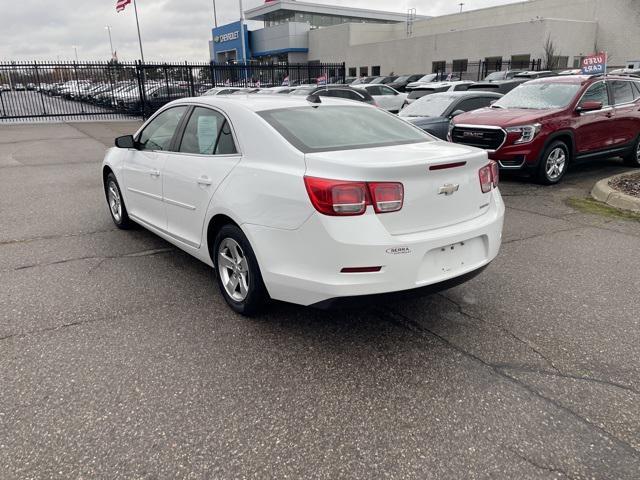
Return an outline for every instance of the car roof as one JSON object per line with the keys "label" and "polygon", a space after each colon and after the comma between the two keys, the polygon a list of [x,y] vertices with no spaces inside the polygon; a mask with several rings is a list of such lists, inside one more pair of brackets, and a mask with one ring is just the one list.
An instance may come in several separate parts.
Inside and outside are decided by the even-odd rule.
{"label": "car roof", "polygon": [[[278,96],[241,94],[242,95],[224,96],[204,96],[179,99],[172,102],[168,105],[187,103],[197,105],[208,105],[213,107],[230,108],[237,107],[255,112],[277,109],[301,107],[306,106],[317,106],[320,104],[308,102],[304,96],[282,95]],[[343,106],[348,105],[354,106],[371,107],[367,103],[361,102],[355,102],[343,99],[328,97],[321,97],[321,104],[328,105],[339,105]]]}
{"label": "car roof", "polygon": [[531,80],[526,83],[559,83],[582,84],[592,81],[606,79],[610,80],[612,79],[629,80],[629,76],[615,75],[609,75],[605,76],[601,75],[567,75],[565,76],[557,76],[540,78]]}
{"label": "car roof", "polygon": [[434,82],[423,84],[418,85],[412,88],[413,90],[424,89],[431,89],[447,87],[463,84],[472,84],[475,82],[469,81],[445,81],[443,82]]}
{"label": "car roof", "polygon": [[429,96],[431,97],[436,96],[459,97],[457,98],[468,97],[487,97],[500,98],[504,95],[496,92],[485,91],[481,90],[472,90],[470,91],[464,91],[442,92],[435,93]]}

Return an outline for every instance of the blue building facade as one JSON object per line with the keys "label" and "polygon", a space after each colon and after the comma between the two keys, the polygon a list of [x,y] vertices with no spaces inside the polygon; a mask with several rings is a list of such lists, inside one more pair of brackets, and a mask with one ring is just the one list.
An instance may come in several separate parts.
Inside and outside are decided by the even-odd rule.
{"label": "blue building facade", "polygon": [[[240,21],[221,26],[212,30],[211,57],[214,62],[243,61],[251,59],[251,53],[249,39],[249,33],[246,25],[242,25]],[[242,34],[245,38],[245,52],[242,48]]]}

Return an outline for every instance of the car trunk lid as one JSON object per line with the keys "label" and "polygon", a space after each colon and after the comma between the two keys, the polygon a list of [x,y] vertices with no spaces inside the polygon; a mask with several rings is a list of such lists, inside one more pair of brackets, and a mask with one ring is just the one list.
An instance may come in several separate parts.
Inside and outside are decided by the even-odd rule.
{"label": "car trunk lid", "polygon": [[[482,214],[488,205],[488,195],[481,192],[478,170],[489,163],[485,152],[466,146],[437,141],[394,146],[306,154],[307,176],[338,180],[377,182],[401,182],[404,187],[404,204],[399,212],[377,214],[379,220],[391,234],[398,235],[440,228],[469,220]],[[374,212],[370,207],[366,213]]]}

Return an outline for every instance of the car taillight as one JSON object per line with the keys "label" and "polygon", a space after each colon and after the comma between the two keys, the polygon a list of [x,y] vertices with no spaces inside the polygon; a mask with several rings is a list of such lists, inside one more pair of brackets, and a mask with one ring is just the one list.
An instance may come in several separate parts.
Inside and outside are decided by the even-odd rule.
{"label": "car taillight", "polygon": [[492,180],[494,188],[498,186],[499,182],[499,166],[497,162],[493,161],[489,164],[491,165],[492,176]]}
{"label": "car taillight", "polygon": [[376,213],[386,213],[398,211],[402,208],[404,195],[402,183],[392,182],[367,182],[332,180],[305,176],[304,181],[310,200],[318,212],[331,216],[352,216],[364,214],[368,205],[373,205]]}
{"label": "car taillight", "polygon": [[479,177],[481,189],[483,193],[489,193],[492,189],[497,187],[499,182],[499,170],[497,162],[492,161],[492,162],[483,167],[479,171]]}
{"label": "car taillight", "polygon": [[398,211],[403,207],[404,192],[402,183],[392,182],[394,183],[387,182],[383,183],[375,182],[368,183],[371,199],[376,213],[385,213]]}

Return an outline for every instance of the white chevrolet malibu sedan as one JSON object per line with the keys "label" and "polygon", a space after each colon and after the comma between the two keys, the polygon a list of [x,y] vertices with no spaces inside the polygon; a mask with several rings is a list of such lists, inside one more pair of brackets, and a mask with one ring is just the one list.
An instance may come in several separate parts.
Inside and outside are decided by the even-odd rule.
{"label": "white chevrolet malibu sedan", "polygon": [[374,296],[437,291],[454,286],[476,275],[497,256],[501,243],[504,207],[498,188],[498,170],[483,150],[439,141],[394,115],[366,104],[328,98],[285,96],[212,96],[174,101],[157,112],[134,135],[119,137],[104,159],[102,171],[107,202],[115,225],[126,230],[134,221],[214,268],[222,296],[233,310],[246,316],[256,312],[269,299],[322,307],[368,301]]}

